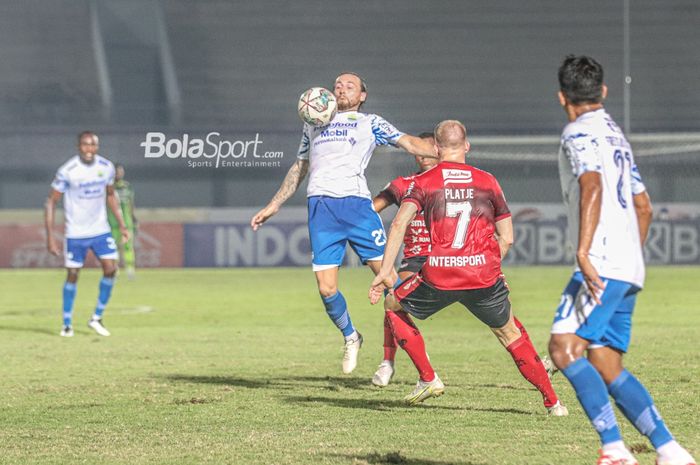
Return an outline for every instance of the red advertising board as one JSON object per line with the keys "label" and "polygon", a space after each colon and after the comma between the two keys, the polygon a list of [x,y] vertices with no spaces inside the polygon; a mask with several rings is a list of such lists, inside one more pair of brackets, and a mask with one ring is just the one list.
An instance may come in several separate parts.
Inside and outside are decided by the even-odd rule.
{"label": "red advertising board", "polygon": [[[35,224],[18,224],[14,225],[0,225],[0,268],[28,268],[63,267],[63,256],[56,257],[48,253],[46,246],[46,237],[43,225]],[[137,267],[183,267],[183,225],[179,223],[142,223],[139,227],[136,237],[136,246]],[[98,262],[93,255],[89,253],[86,267],[97,266]],[[58,241],[63,241],[63,231],[57,227],[55,236]]]}

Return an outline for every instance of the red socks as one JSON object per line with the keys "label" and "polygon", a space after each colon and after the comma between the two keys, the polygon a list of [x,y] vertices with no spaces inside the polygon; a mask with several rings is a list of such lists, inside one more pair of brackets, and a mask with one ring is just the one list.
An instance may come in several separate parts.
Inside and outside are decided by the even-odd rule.
{"label": "red socks", "polygon": [[396,340],[392,331],[391,326],[387,312],[385,312],[384,325],[384,356],[383,360],[388,360],[393,362],[395,359],[396,350],[397,350]]}
{"label": "red socks", "polygon": [[423,338],[419,330],[413,323],[410,317],[406,312],[400,311],[387,311],[385,314],[390,325],[394,336],[400,347],[405,350],[417,369],[421,380],[427,382],[434,380],[435,373],[428,359]]}
{"label": "red socks", "polygon": [[546,371],[525,329],[518,320],[514,318],[516,326],[521,330],[521,337],[512,343],[506,348],[512,357],[523,377],[527,380],[539,390],[543,397],[545,407],[549,408],[557,403],[558,398],[549,379]]}

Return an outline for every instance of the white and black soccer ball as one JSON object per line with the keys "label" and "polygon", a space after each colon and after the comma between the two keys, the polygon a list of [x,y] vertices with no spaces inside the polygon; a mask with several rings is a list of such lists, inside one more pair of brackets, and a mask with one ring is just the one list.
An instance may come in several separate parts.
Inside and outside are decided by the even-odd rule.
{"label": "white and black soccer ball", "polygon": [[322,87],[312,87],[301,94],[298,104],[298,114],[304,122],[316,127],[324,126],[330,123],[336,114],[337,110],[337,104],[336,99],[332,92]]}

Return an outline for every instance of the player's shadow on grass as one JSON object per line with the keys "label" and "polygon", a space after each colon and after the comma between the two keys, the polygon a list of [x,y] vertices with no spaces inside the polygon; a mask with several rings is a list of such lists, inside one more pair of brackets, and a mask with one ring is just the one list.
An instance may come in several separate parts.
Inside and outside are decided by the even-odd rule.
{"label": "player's shadow on grass", "polygon": [[242,387],[252,389],[260,389],[277,388],[273,379],[259,380],[250,379],[227,376],[212,376],[192,375],[175,374],[166,376],[169,381],[196,383],[199,384],[213,384],[227,386]]}
{"label": "player's shadow on grass", "polygon": [[384,399],[380,400],[361,398],[338,398],[314,396],[291,396],[284,399],[284,400],[291,403],[300,403],[304,404],[313,403],[322,403],[330,406],[370,410],[387,411],[399,408],[404,409],[414,409],[418,408],[425,409],[456,410],[465,410],[464,408],[452,406],[448,406],[428,404],[421,404],[414,406],[408,406],[405,402],[394,399]]}
{"label": "player's shadow on grass", "polygon": [[35,333],[53,336],[58,336],[59,332],[50,330],[46,328],[36,327],[22,327],[8,326],[0,325],[0,331],[5,331],[28,332]]}
{"label": "player's shadow on grass", "polygon": [[317,388],[334,391],[338,391],[342,389],[352,389],[356,390],[367,389],[375,389],[370,383],[369,379],[353,377],[313,376],[295,376],[259,379],[253,379],[228,376],[212,376],[173,374],[165,377],[172,381],[196,383],[201,384],[213,384],[254,389],[297,389],[301,387]]}
{"label": "player's shadow on grass", "polygon": [[457,461],[447,461],[413,458],[406,457],[399,452],[391,452],[386,454],[372,453],[367,455],[347,454],[341,454],[337,453],[325,454],[327,456],[335,458],[343,458],[353,462],[366,463],[372,465],[391,465],[395,464],[406,465],[485,465],[484,463]]}
{"label": "player's shadow on grass", "polygon": [[423,409],[449,410],[460,411],[474,411],[492,413],[502,413],[524,415],[533,415],[533,412],[512,408],[486,408],[474,407],[466,405],[462,406],[450,406],[435,404],[426,404],[422,403],[411,407],[401,400],[393,399],[384,399],[348,398],[339,398],[312,396],[291,396],[284,399],[284,400],[291,403],[300,403],[304,404],[317,403],[322,403],[330,406],[359,409],[383,411],[388,411],[396,409],[414,409],[418,408]]}
{"label": "player's shadow on grass", "polygon": [[509,390],[530,391],[534,391],[535,389],[528,385],[517,386],[509,384],[501,383],[493,383],[473,384],[468,383],[464,384],[456,384],[467,388],[482,389],[486,388],[489,389],[505,389]]}

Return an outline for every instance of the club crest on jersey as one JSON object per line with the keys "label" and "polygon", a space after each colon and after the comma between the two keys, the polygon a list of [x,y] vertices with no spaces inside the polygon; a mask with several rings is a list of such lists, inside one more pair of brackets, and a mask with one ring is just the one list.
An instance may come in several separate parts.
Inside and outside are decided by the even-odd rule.
{"label": "club crest on jersey", "polygon": [[442,169],[443,180],[445,187],[449,184],[463,184],[472,182],[472,172],[468,170],[448,169]]}

